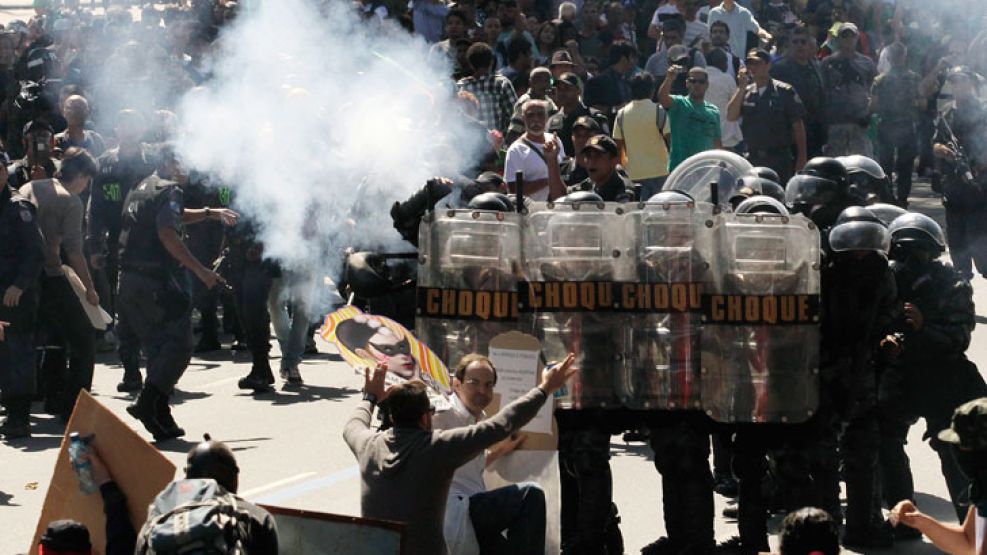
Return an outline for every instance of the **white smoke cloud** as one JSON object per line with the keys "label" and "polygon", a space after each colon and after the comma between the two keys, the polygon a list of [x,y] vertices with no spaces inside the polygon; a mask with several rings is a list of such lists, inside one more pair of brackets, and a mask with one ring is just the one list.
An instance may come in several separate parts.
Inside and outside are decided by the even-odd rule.
{"label": "white smoke cloud", "polygon": [[483,140],[467,132],[453,104],[454,91],[446,78],[449,68],[427,62],[427,44],[394,26],[361,21],[348,1],[333,0],[320,10],[307,0],[259,1],[220,37],[221,46],[214,61],[214,78],[204,87],[190,92],[179,105],[179,153],[190,168],[216,175],[234,190],[235,208],[256,222],[267,256],[318,279],[323,271],[335,277],[341,252],[346,246],[396,248],[401,240],[390,224],[389,207],[396,200],[403,200],[435,175],[447,175],[470,164]]}

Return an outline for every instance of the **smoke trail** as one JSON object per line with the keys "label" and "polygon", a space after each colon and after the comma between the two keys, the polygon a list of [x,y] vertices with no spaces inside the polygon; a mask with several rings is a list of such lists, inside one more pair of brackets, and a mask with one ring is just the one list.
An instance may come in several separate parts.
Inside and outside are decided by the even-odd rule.
{"label": "smoke trail", "polygon": [[442,84],[449,68],[427,63],[427,46],[422,40],[394,27],[359,20],[349,2],[333,1],[319,10],[306,0],[263,1],[221,36],[212,81],[188,94],[179,105],[179,152],[189,167],[218,176],[234,190],[235,207],[256,222],[266,255],[289,268],[317,277],[338,273],[339,254],[346,247],[396,247],[400,240],[387,214],[392,202],[407,197],[432,176],[451,173],[470,164],[482,140],[466,130],[453,105],[453,88]]}

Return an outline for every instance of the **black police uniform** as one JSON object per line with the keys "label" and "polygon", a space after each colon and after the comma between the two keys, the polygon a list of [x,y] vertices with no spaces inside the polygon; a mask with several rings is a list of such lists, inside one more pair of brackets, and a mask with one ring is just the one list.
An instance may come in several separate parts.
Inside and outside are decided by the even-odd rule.
{"label": "black police uniform", "polygon": [[579,165],[578,164],[575,157],[567,157],[560,166],[560,171],[563,181],[567,187],[567,188],[580,183],[588,178],[588,174],[585,168]]}
{"label": "black police uniform", "polygon": [[606,115],[594,108],[590,108],[581,103],[570,113],[565,113],[561,110],[553,115],[548,119],[546,127],[548,131],[557,135],[562,142],[566,156],[575,156],[575,149],[572,139],[572,132],[573,126],[578,118],[584,116],[588,116],[594,119],[600,125],[601,133],[609,135],[609,123]]}
{"label": "black police uniform", "polygon": [[[197,279],[190,275],[193,295],[193,305],[200,312],[201,337],[195,351],[209,351],[219,349],[219,320],[217,315],[220,295],[217,289],[208,289]],[[187,232],[187,241],[191,254],[205,266],[211,268],[222,251],[224,238],[224,227],[220,221],[204,221],[194,226],[190,226]],[[230,206],[231,192],[228,187],[218,186],[207,177],[193,175],[184,190],[186,208],[225,208]]]}
{"label": "black police uniform", "polygon": [[141,420],[156,437],[164,435],[156,426],[174,427],[174,422],[162,419],[171,419],[167,400],[191,359],[193,342],[191,324],[191,294],[187,276],[159,239],[158,232],[163,229],[173,229],[181,235],[184,193],[177,183],[160,178],[155,174],[142,181],[126,198],[120,237],[121,241],[119,299],[120,327],[134,331],[147,357],[147,380],[136,402],[127,409],[131,414],[144,416]]}
{"label": "black police uniform", "polygon": [[635,184],[628,178],[621,175],[618,171],[614,170],[607,182],[600,186],[597,185],[588,177],[575,185],[568,187],[567,193],[572,193],[582,191],[596,192],[605,202],[632,202],[637,200],[637,196]]}
{"label": "black police uniform", "polygon": [[[25,157],[24,159],[15,161],[10,167],[8,173],[8,184],[17,189],[31,181],[31,168],[29,163]],[[52,159],[48,159],[41,165],[48,179],[53,178],[58,169],[58,163]]]}
{"label": "black police uniform", "polygon": [[[979,274],[987,276],[987,198],[983,189],[987,186],[987,171],[975,177],[974,183],[966,183],[956,164],[947,160],[937,159],[941,165],[943,202],[946,216],[946,233],[951,259],[957,271],[967,279],[972,278],[974,263]],[[959,104],[944,115],[963,149],[970,159],[969,163],[973,168],[987,166],[987,108],[978,99]],[[938,129],[932,143],[948,143],[947,139]]]}
{"label": "black police uniform", "polygon": [[[0,184],[0,296],[10,287],[15,286],[23,291],[18,305],[14,307],[0,306],[0,320],[11,323],[4,331],[5,340],[0,342],[0,399],[8,411],[7,421],[0,429],[7,436],[25,435],[28,424],[31,401],[36,389],[35,360],[33,338],[38,300],[36,283],[44,264],[44,243],[36,219],[34,206],[5,184]],[[22,428],[18,434],[16,428]]]}
{"label": "black police uniform", "polygon": [[586,83],[583,98],[587,105],[606,107],[608,120],[612,121],[617,110],[632,99],[632,95],[630,85],[627,79],[616,71],[613,67],[609,67],[601,73],[589,79]]}
{"label": "black police uniform", "polygon": [[890,265],[897,282],[899,301],[914,304],[922,314],[923,323],[920,330],[914,330],[908,323],[900,322],[900,330],[904,335],[904,350],[895,362],[883,373],[881,385],[881,467],[884,500],[890,507],[902,500],[915,498],[908,458],[904,446],[910,425],[920,417],[926,419],[927,429],[924,437],[930,439],[930,445],[937,452],[958,520],[962,522],[967,513],[969,480],[963,475],[954,458],[950,445],[938,440],[938,433],[949,426],[953,410],[966,401],[987,395],[987,389],[976,367],[964,354],[970,343],[975,323],[975,312],[972,287],[951,266],[939,260],[932,261],[923,267],[915,268],[896,260]]}
{"label": "black police uniform", "polygon": [[907,204],[911,189],[915,158],[918,154],[918,140],[916,126],[918,113],[915,102],[919,95],[920,76],[909,70],[893,68],[892,70],[877,77],[872,86],[872,96],[878,95],[877,115],[880,117],[877,129],[878,151],[881,165],[888,176],[895,172],[896,200],[903,205]]}
{"label": "black police uniform", "polygon": [[749,160],[755,166],[765,166],[773,169],[777,172],[783,184],[794,174],[794,161],[792,151],[794,140],[792,126],[805,118],[805,109],[799,96],[791,85],[772,79],[766,86],[763,92],[759,92],[756,84],[747,85],[741,111],[742,120],[741,127],[749,152]]}
{"label": "black police uniform", "polygon": [[102,154],[98,159],[100,171],[91,188],[86,235],[88,248],[91,255],[105,255],[105,266],[101,269],[94,269],[94,281],[99,291],[103,306],[110,314],[115,314],[115,299],[118,275],[119,242],[123,204],[131,189],[155,171],[155,165],[147,146],[143,144],[135,156],[120,157],[119,147],[112,149]]}
{"label": "black police uniform", "polygon": [[890,333],[898,307],[895,281],[883,254],[871,253],[863,259],[840,253],[829,255],[821,274],[823,311],[821,323],[822,337],[820,353],[821,382],[819,407],[813,420],[817,425],[817,442],[810,458],[812,477],[820,507],[838,517],[840,513],[840,454],[842,454],[847,491],[846,536],[858,545],[890,542],[890,538],[880,539],[878,515],[873,514],[877,499],[875,485],[879,448],[879,432],[877,411],[879,346],[881,340]]}

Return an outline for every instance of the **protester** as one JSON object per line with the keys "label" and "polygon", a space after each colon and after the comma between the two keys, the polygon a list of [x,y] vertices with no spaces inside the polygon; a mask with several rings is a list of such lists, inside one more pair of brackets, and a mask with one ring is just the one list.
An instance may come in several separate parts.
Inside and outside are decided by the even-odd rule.
{"label": "protester", "polygon": [[558,136],[562,141],[565,154],[569,156],[575,156],[577,152],[574,147],[571,137],[574,131],[573,126],[578,119],[585,116],[594,119],[603,132],[609,134],[609,127],[606,115],[594,108],[587,107],[582,100],[582,80],[575,73],[565,72],[555,82],[555,100],[560,110],[548,120],[548,130]]}
{"label": "protester", "polygon": [[626,159],[625,168],[630,179],[641,186],[640,198],[647,199],[660,190],[668,174],[667,113],[652,100],[655,90],[655,80],[648,72],[643,72],[631,78],[631,85],[633,100],[618,111],[615,119],[613,135],[618,148]]}
{"label": "protester", "polygon": [[870,122],[868,108],[870,100],[870,90],[877,73],[875,63],[868,57],[855,51],[860,32],[854,23],[843,23],[839,28],[837,38],[837,52],[823,60],[820,69],[826,94],[825,113],[827,125],[826,156],[844,156],[858,154],[872,157],[873,149],[867,133]]}
{"label": "protester", "polygon": [[[439,432],[433,431],[433,411],[423,383],[414,381],[384,389],[384,379],[388,370],[386,365],[378,365],[372,373],[368,368],[365,373],[364,399],[357,407],[344,428],[343,438],[359,462],[361,477],[361,512],[362,516],[406,523],[405,545],[409,554],[441,554],[446,548],[442,531],[446,501],[455,471],[491,446],[506,439],[532,419],[541,407],[576,372],[571,366],[575,358],[571,355],[564,362],[549,366],[542,375],[540,385],[521,398],[505,406],[495,415],[477,424]],[[384,432],[371,431],[371,419],[374,407],[385,400],[394,427]],[[509,544],[522,538],[508,538]]]}
{"label": "protester", "polygon": [[[468,518],[483,551],[497,549],[502,543],[513,552],[529,553],[540,552],[545,546],[545,495],[536,483],[524,483],[488,490],[483,479],[484,469],[521,446],[526,438],[526,434],[518,433],[499,443],[458,468],[453,476],[446,508],[445,541],[451,546],[461,537]],[[492,401],[496,380],[496,370],[489,358],[475,353],[462,357],[453,373],[453,394],[450,400],[450,408],[435,414],[432,425],[436,431],[449,430],[475,425],[487,417],[485,410]],[[500,537],[503,530],[507,543]]]}
{"label": "protester", "polygon": [[682,69],[677,66],[671,66],[658,92],[659,101],[662,107],[668,111],[671,136],[671,146],[669,156],[669,173],[683,161],[694,154],[716,148],[722,148],[720,137],[720,116],[717,108],[705,100],[705,94],[709,83],[708,74],[704,68],[692,68],[687,75],[687,85],[690,93],[686,96],[672,95],[670,91],[673,84]]}
{"label": "protester", "polygon": [[514,105],[517,101],[517,95],[513,86],[507,78],[502,75],[493,73],[494,65],[493,50],[487,45],[483,43],[474,43],[467,52],[467,59],[473,72],[471,76],[459,80],[456,85],[458,91],[466,91],[471,93],[478,99],[480,106],[479,119],[489,129],[494,129],[503,133],[507,133]]}
{"label": "protester", "polygon": [[560,138],[546,131],[548,104],[543,100],[529,100],[523,108],[523,116],[525,124],[525,133],[509,147],[505,161],[505,180],[513,192],[517,187],[516,174],[521,171],[524,181],[523,196],[536,200],[553,200],[564,195],[564,185],[559,168],[564,158],[564,151]]}

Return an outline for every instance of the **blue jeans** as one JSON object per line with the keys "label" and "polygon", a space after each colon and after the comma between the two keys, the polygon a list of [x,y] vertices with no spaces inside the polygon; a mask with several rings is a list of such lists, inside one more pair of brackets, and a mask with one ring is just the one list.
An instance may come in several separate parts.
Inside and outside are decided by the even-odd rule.
{"label": "blue jeans", "polygon": [[297,275],[284,271],[283,277],[274,279],[268,299],[268,305],[276,336],[282,350],[281,369],[286,370],[297,367],[301,361],[305,348],[305,343],[310,324],[310,315],[306,301],[306,297],[311,293],[304,289],[307,285]]}
{"label": "blue jeans", "polygon": [[482,554],[543,554],[545,549],[546,507],[544,491],[534,482],[525,482],[519,484],[500,488],[471,496],[469,507],[470,516]]}

